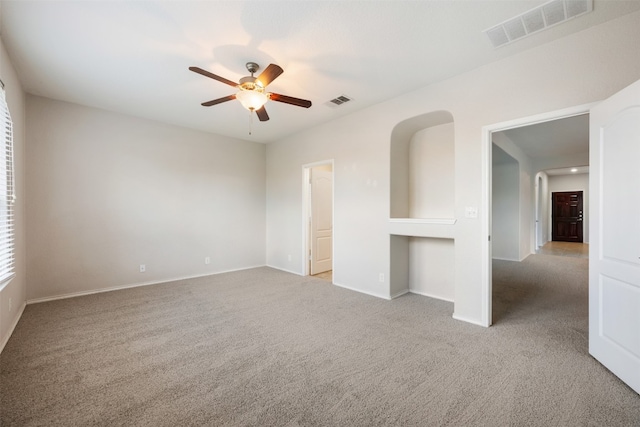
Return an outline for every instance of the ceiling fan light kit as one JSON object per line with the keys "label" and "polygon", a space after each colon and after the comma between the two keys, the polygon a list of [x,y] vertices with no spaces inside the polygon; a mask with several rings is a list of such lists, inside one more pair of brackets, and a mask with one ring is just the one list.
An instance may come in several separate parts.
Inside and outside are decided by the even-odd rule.
{"label": "ceiling fan light kit", "polygon": [[263,89],[259,88],[251,89],[246,89],[240,85],[240,90],[236,94],[236,99],[240,101],[244,108],[248,110],[253,111],[260,109],[269,99],[268,94],[265,94]]}
{"label": "ceiling fan light kit", "polygon": [[237,99],[245,108],[251,112],[255,111],[260,121],[268,121],[269,117],[264,107],[267,102],[271,100],[301,107],[308,108],[312,105],[311,101],[273,93],[266,92],[266,87],[281,74],[283,73],[283,69],[275,64],[270,64],[257,78],[253,75],[259,68],[258,64],[254,62],[248,62],[245,67],[252,75],[241,78],[237,84],[232,81],[209,72],[198,67],[189,67],[190,70],[197,73],[234,87],[239,91],[234,94],[200,104],[207,107],[235,99]]}

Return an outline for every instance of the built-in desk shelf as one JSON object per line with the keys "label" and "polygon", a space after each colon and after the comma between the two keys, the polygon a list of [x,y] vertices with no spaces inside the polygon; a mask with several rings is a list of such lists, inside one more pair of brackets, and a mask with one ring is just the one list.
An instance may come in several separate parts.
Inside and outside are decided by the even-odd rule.
{"label": "built-in desk shelf", "polygon": [[455,232],[454,234],[456,219],[452,218],[389,218],[389,235],[410,236],[421,237],[442,238],[455,239]]}

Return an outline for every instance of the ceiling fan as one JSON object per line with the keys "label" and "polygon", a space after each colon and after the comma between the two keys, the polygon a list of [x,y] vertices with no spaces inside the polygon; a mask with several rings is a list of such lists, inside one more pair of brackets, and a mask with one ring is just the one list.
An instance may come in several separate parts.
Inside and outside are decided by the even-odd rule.
{"label": "ceiling fan", "polygon": [[241,78],[238,84],[232,81],[209,72],[198,67],[189,67],[190,70],[238,89],[238,91],[234,94],[202,103],[201,105],[206,107],[211,106],[236,99],[240,101],[243,106],[250,111],[255,111],[260,121],[268,121],[269,117],[265,109],[264,104],[269,100],[280,102],[301,107],[308,108],[312,105],[311,101],[292,97],[275,93],[266,92],[266,87],[281,74],[283,73],[283,69],[279,66],[271,63],[258,77],[254,77],[254,73],[259,69],[259,65],[254,62],[248,62],[245,67],[252,75]]}

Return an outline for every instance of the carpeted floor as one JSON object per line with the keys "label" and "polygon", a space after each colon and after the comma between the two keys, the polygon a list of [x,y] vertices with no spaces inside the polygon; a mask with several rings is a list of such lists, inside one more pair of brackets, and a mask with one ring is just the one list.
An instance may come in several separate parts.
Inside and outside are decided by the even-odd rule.
{"label": "carpeted floor", "polygon": [[315,278],[322,279],[327,281],[332,282],[333,278],[333,274],[332,270],[328,270],[330,271],[319,273],[312,276]]}
{"label": "carpeted floor", "polygon": [[484,328],[451,319],[453,304],[410,294],[389,302],[336,287],[325,281],[262,268],[173,283],[144,287],[28,306],[0,358],[0,425],[7,426],[366,426],[387,425],[422,426],[640,426],[640,397],[587,354],[587,260],[534,254],[522,263],[496,262],[494,268],[494,327]]}
{"label": "carpeted floor", "polygon": [[584,258],[588,258],[589,254],[589,245],[586,243],[570,242],[550,241],[538,248],[537,253],[540,254],[551,255],[566,256]]}

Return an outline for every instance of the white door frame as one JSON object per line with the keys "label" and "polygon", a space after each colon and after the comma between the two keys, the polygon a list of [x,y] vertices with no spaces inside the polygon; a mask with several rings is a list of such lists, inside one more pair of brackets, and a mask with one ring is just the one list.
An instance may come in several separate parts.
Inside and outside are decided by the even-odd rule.
{"label": "white door frame", "polygon": [[488,327],[492,325],[492,274],[491,265],[492,261],[491,250],[491,184],[492,164],[491,147],[492,141],[491,134],[495,132],[537,124],[560,119],[581,115],[589,112],[592,106],[598,103],[590,103],[564,109],[489,125],[482,128],[481,152],[481,172],[482,176],[481,183],[481,204],[480,209],[482,245],[481,244],[482,267],[481,286],[482,302],[481,325]]}
{"label": "white door frame", "polygon": [[[334,159],[319,161],[302,165],[302,187],[303,191],[302,200],[302,225],[303,229],[302,256],[302,269],[304,276],[308,276],[310,273],[309,252],[311,236],[310,233],[309,220],[311,212],[310,199],[311,201],[310,184],[310,170],[314,167],[326,165],[331,165],[332,171],[332,218],[335,218],[335,176]],[[332,250],[333,264],[335,267],[335,238],[332,239]],[[333,237],[335,237],[335,226],[333,232]]]}
{"label": "white door frame", "polygon": [[543,214],[542,209],[542,197],[541,193],[542,189],[542,178],[539,172],[535,176],[535,230],[534,247],[534,251],[537,251],[542,245],[542,229],[543,223],[542,218]]}

